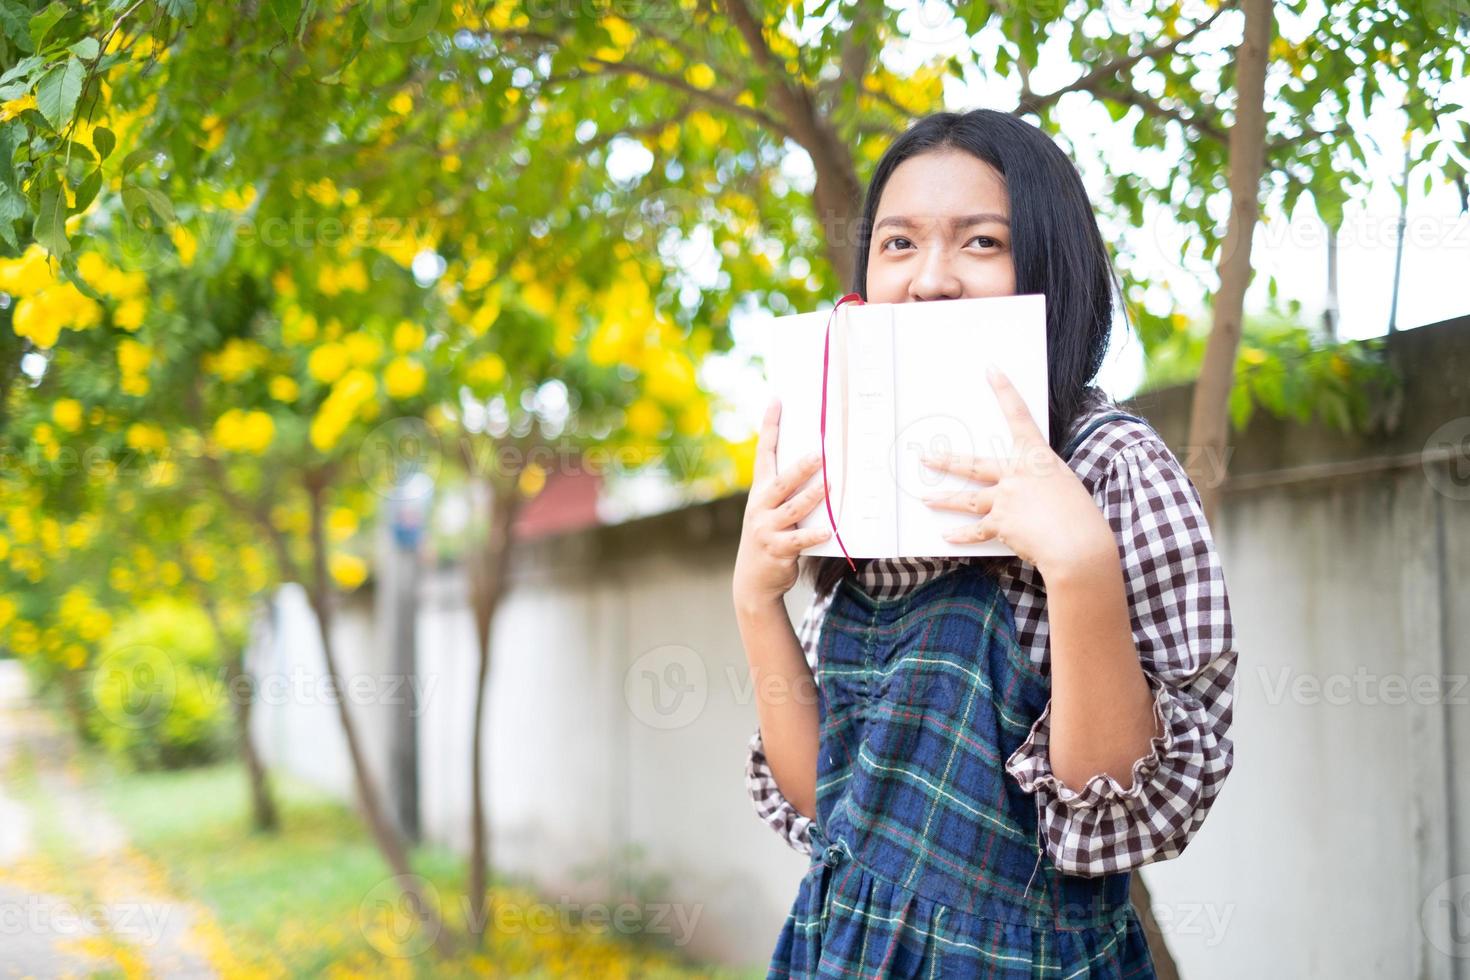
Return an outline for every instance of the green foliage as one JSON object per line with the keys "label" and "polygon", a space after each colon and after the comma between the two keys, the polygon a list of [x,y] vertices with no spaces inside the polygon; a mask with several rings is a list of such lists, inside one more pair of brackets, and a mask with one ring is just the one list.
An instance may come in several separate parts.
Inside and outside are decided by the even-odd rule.
{"label": "green foliage", "polygon": [[[1373,397],[1394,383],[1395,375],[1383,359],[1383,339],[1331,341],[1320,330],[1301,324],[1297,303],[1287,308],[1245,318],[1229,404],[1233,428],[1243,431],[1258,406],[1275,416],[1305,423],[1316,420],[1344,432],[1361,432],[1367,423]],[[1197,376],[1203,359],[1210,325],[1208,316],[1193,322],[1178,314],[1171,320],[1172,332],[1152,345],[1141,391],[1190,382]]]}
{"label": "green foliage", "polygon": [[217,756],[222,747],[224,722],[228,711],[227,692],[218,682],[218,648],[207,615],[196,606],[173,600],[158,598],[119,622],[102,650],[92,681],[93,709],[91,721],[97,740],[108,752],[141,769],[179,767],[203,763]]}

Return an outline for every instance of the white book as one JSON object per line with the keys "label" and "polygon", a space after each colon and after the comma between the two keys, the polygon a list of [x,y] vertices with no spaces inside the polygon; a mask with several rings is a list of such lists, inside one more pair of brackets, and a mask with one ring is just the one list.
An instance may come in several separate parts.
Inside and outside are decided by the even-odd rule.
{"label": "white book", "polygon": [[[943,539],[945,531],[975,523],[978,515],[930,507],[920,498],[929,494],[980,488],[986,484],[921,464],[921,455],[937,452],[982,456],[1010,456],[1013,439],[985,371],[992,364],[1005,373],[1022,397],[1043,436],[1049,438],[1048,387],[1044,297],[1040,295],[1013,296],[891,304],[842,304],[832,320],[827,380],[826,475],[831,513],[848,554],[855,558],[1009,555],[1015,553],[997,541],[955,545]],[[776,472],[791,470],[805,454],[821,451],[823,354],[830,310],[777,317],[771,321],[764,358],[768,395],[781,401]],[[826,502],[821,502],[796,525],[801,528],[832,527]],[[802,554],[841,557],[843,552],[834,535]],[[821,482],[821,468],[803,487]]]}

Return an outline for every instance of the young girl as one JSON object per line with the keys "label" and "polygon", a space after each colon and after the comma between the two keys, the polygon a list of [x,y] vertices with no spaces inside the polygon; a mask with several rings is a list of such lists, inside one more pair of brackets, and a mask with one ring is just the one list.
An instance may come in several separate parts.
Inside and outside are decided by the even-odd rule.
{"label": "young girl", "polygon": [[1033,977],[1153,977],[1153,965],[1129,889],[1131,869],[1180,854],[1200,825],[1232,766],[1231,707],[1236,656],[1224,579],[1194,486],[1173,454],[1145,421],[1117,410],[1092,383],[1108,348],[1115,278],[1086,193],[1072,164],[1044,132],[1005,113],[932,114],[905,132],[880,160],[865,197],[854,288],[866,302],[889,303],[1028,293],[1047,297],[1050,442],[1002,374],[976,378],[975,397],[999,399],[1016,443],[1011,459],[955,456],[928,459],[927,465],[973,478],[974,490],[935,496],[929,504],[976,517],[950,540],[1000,540],[1017,557],[860,559],[805,559],[817,597],[794,632],[782,598],[797,580],[799,552],[832,534],[793,526],[824,499],[819,456],[778,476],[774,469],[780,405],[773,402],[764,420],[732,586],[739,626],[759,696],[759,727],[750,741],[747,784],[758,814],[796,849],[813,855],[770,962],[770,976]]}

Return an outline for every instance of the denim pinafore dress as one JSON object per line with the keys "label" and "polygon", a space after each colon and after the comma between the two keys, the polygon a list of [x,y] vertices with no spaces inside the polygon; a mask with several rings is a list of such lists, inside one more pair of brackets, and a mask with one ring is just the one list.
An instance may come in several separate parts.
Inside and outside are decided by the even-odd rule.
{"label": "denim pinafore dress", "polygon": [[851,579],[840,580],[822,623],[817,652],[820,728],[812,861],[778,939],[769,968],[769,977],[1151,978],[1156,974],[1142,927],[1129,897],[1130,871],[1092,877],[1062,874],[1045,854],[1035,801],[1004,769],[1005,760],[1021,745],[1049,699],[1050,679],[1018,643],[1010,602],[988,574],[965,563],[895,598],[875,599]]}

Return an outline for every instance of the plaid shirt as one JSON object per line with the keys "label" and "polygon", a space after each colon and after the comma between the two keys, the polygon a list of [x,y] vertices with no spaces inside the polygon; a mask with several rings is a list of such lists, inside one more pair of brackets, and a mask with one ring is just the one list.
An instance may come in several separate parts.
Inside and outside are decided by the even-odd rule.
{"label": "plaid shirt", "polygon": [[[1082,441],[1068,462],[1108,520],[1120,545],[1134,641],[1154,699],[1156,735],[1146,756],[1135,761],[1129,790],[1105,772],[1094,775],[1079,791],[1065,785],[1052,773],[1049,758],[1050,703],[1033,724],[1028,738],[1004,765],[1025,791],[1035,794],[1049,854],[1059,871],[1099,876],[1178,856],[1201,825],[1233,764],[1233,743],[1229,735],[1237,658],[1224,577],[1195,489],[1176,457],[1150,427],[1124,419],[1106,420]],[[1034,565],[1012,557],[998,581],[1011,603],[1020,644],[1048,674],[1050,658],[1044,582]],[[758,727],[747,745],[746,785],[757,814],[797,851],[810,854],[810,819],[797,812],[781,793],[768,766]],[[859,583],[875,598],[895,597],[966,560],[949,558],[874,559],[859,569]],[[814,673],[818,634],[831,595],[812,601],[798,629],[799,642]],[[1075,434],[1093,417],[1117,407],[1101,403],[1072,428]]]}

